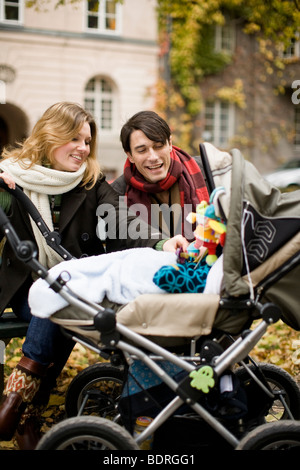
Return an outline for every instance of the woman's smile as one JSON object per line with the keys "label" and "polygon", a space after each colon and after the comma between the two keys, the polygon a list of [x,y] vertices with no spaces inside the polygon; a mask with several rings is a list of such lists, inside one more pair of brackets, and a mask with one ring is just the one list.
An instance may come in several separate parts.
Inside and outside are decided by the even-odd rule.
{"label": "woman's smile", "polygon": [[71,171],[69,172],[77,171],[86,160],[90,152],[90,148],[91,134],[90,125],[85,121],[77,136],[70,142],[56,149],[53,156],[54,162],[52,166],[53,169],[61,171]]}

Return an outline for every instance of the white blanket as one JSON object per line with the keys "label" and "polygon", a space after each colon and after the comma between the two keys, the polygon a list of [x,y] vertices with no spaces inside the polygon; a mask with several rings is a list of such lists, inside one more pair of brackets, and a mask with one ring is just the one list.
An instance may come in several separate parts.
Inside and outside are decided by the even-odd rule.
{"label": "white blanket", "polygon": [[[154,284],[153,277],[156,271],[164,265],[176,263],[176,253],[157,251],[151,248],[136,248],[127,250],[62,262],[50,269],[48,273],[56,278],[62,271],[67,271],[71,276],[68,286],[77,294],[90,301],[100,303],[105,296],[111,301],[121,304],[125,304],[144,293],[167,293]],[[52,290],[47,282],[39,278],[32,286],[29,292],[29,304],[33,315],[42,318],[46,318],[68,305],[67,301]]]}
{"label": "white blanket", "polygon": [[[157,251],[151,248],[136,248],[107,254],[62,262],[49,270],[49,274],[55,278],[65,270],[70,274],[71,278],[67,285],[78,295],[89,301],[100,303],[106,296],[110,301],[122,304],[126,304],[142,294],[160,293],[167,294],[167,292],[159,288],[153,281],[153,277],[156,271],[165,265],[176,264],[177,257],[175,253]],[[33,315],[42,318],[47,318],[68,305],[67,301],[51,289],[46,281],[39,279],[32,286],[29,292],[29,304]],[[223,276],[223,256],[221,256],[213,266],[208,275],[204,293],[215,294],[220,294]]]}

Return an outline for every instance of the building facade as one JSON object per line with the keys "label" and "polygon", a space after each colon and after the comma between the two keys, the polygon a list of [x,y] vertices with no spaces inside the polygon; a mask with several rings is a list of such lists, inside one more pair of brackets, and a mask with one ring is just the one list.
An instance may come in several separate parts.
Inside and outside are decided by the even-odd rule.
{"label": "building facade", "polygon": [[[240,21],[229,21],[223,26],[217,26],[215,30],[215,51],[227,53],[230,58],[229,64],[216,74],[212,74],[205,77],[200,85],[203,98],[203,108],[198,119],[199,125],[195,132],[195,141],[204,140],[210,141],[219,148],[230,149],[234,147],[239,148],[245,157],[251,161],[261,172],[269,172],[289,159],[300,158],[300,42],[296,41],[291,43],[291,47],[284,50],[272,50],[272,44],[270,49],[274,54],[270,60],[254,35],[244,34],[243,25]],[[276,54],[285,67],[276,66]]]}
{"label": "building facade", "polygon": [[[34,124],[47,107],[58,101],[66,100],[80,103],[93,113],[98,123],[99,133],[99,161],[109,180],[122,173],[125,157],[119,141],[119,135],[122,124],[134,113],[143,109],[155,109],[155,88],[159,72],[163,75],[159,56],[156,8],[157,0],[127,0],[117,3],[113,0],[71,0],[56,8],[57,0],[40,0],[36,2],[39,9],[25,7],[25,0],[0,0],[0,147],[20,141],[29,134]],[[191,144],[191,154],[197,154],[199,141],[210,141],[219,148],[229,150],[235,146],[263,172],[270,171],[285,161],[300,156],[300,42],[294,42],[288,50],[283,51],[285,62],[285,69],[273,67],[262,53],[255,37],[244,33],[242,23],[238,20],[229,20],[222,26],[216,26],[214,37],[215,51],[227,54],[230,59],[225,67],[217,73],[207,74],[199,84],[203,100],[202,112],[194,119],[194,127]],[[180,122],[180,109],[174,111]]]}
{"label": "building facade", "polygon": [[0,0],[0,142],[1,146],[19,141],[28,135],[36,121],[48,107],[59,101],[71,101],[79,103],[92,112],[97,121],[99,130],[99,160],[102,167],[107,174],[107,178],[111,178],[122,172],[125,158],[119,139],[120,127],[131,115],[140,110],[153,108],[154,102],[153,92],[157,79],[158,65],[156,0],[127,0],[123,3],[116,3],[112,0],[81,0],[55,8],[56,0],[40,0],[37,4],[39,9],[26,7],[25,0]]}

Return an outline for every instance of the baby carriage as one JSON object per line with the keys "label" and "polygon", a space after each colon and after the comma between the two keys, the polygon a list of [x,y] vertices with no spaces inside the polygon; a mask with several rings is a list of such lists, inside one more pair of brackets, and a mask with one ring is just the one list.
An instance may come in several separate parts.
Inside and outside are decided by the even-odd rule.
{"label": "baby carriage", "polygon": [[[220,186],[226,189],[220,200],[220,210],[227,223],[227,238],[223,253],[223,277],[220,292],[208,294],[142,294],[116,311],[104,307],[72,290],[72,278],[67,265],[59,265],[59,275],[40,266],[28,247],[20,255],[51,289],[56,295],[74,308],[59,309],[52,312],[51,319],[70,332],[73,338],[93,349],[112,358],[113,362],[122,361],[127,365],[141,360],[171,392],[149,426],[136,437],[132,436],[132,419],[126,424],[127,430],[115,423],[103,418],[83,416],[68,419],[54,427],[40,442],[38,449],[87,448],[99,449],[102,444],[111,449],[135,449],[153,433],[157,441],[178,423],[180,428],[184,422],[190,430],[195,426],[198,445],[215,445],[219,436],[219,446],[236,448],[242,436],[252,428],[260,424],[275,398],[266,381],[246,363],[249,353],[266,331],[269,324],[280,318],[295,329],[299,329],[299,320],[296,287],[299,264],[299,193],[282,194],[267,183],[236,149],[230,154],[218,151],[209,144],[200,146],[209,189]],[[234,372],[235,364],[242,364],[252,380],[240,385]],[[172,374],[165,370],[165,362],[172,365]],[[299,397],[295,396],[297,404],[293,416],[299,412]],[[249,329],[255,319],[261,320],[253,330]],[[7,219],[0,221],[3,229],[7,228]],[[173,434],[169,445],[174,445]],[[187,344],[190,350],[186,355]]]}

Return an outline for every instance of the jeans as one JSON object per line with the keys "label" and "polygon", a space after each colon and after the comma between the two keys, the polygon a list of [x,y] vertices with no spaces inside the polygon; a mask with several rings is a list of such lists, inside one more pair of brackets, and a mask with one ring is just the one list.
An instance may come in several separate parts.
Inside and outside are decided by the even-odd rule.
{"label": "jeans", "polygon": [[17,316],[24,321],[29,322],[26,338],[23,345],[23,353],[26,357],[46,366],[52,364],[51,373],[54,382],[59,375],[72,351],[75,344],[73,340],[67,338],[62,332],[59,326],[47,319],[38,318],[31,315],[28,303],[28,292],[31,282],[26,282],[17,293],[10,302],[10,305]]}

